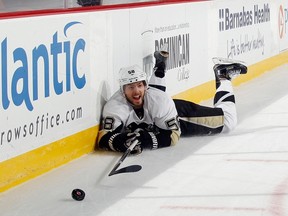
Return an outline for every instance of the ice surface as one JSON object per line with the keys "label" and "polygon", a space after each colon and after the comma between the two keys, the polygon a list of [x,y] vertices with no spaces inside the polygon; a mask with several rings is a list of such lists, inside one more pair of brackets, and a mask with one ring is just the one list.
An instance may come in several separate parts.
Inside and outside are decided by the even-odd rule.
{"label": "ice surface", "polygon": [[[288,125],[288,85],[287,76],[288,66],[284,65],[249,82],[235,88],[239,122],[237,127],[232,133],[205,137],[182,138],[177,146],[153,151],[145,151],[141,155],[127,158],[120,167],[133,164],[138,164],[142,166],[142,170],[136,173],[121,174],[108,177],[108,173],[121,155],[109,152],[97,152],[84,156],[50,172],[12,189],[0,194],[0,203],[1,215],[6,216],[113,216],[173,216],[186,216],[288,216],[288,143],[287,139]],[[87,194],[83,201],[76,201],[71,198],[71,193],[74,188],[82,188]],[[204,103],[211,104],[211,100]]]}

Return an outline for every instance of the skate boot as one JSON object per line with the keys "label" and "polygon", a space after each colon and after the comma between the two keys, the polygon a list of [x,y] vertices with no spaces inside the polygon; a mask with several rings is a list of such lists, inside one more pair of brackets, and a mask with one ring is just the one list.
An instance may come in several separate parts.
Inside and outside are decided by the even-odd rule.
{"label": "skate boot", "polygon": [[154,72],[156,77],[163,78],[165,76],[166,68],[166,63],[169,56],[168,48],[168,44],[163,44],[159,51],[155,51],[154,53],[154,57],[156,60],[156,62],[154,68]]}
{"label": "skate boot", "polygon": [[217,81],[222,79],[226,79],[231,81],[234,78],[241,74],[246,74],[247,72],[247,68],[244,64],[238,63],[232,63],[228,64],[215,64],[213,68],[215,74],[216,80]]}

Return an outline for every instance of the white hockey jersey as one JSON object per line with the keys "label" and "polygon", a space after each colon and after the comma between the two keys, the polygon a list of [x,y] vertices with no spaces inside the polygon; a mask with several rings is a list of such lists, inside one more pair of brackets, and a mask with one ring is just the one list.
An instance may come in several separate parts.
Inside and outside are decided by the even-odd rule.
{"label": "white hockey jersey", "polygon": [[103,120],[102,129],[109,131],[113,131],[122,124],[123,124],[122,132],[126,130],[128,126],[133,123],[138,125],[142,123],[149,125],[154,125],[162,129],[167,130],[173,130],[180,131],[177,119],[177,111],[174,103],[171,97],[166,93],[160,90],[150,87],[146,91],[144,96],[143,117],[141,118],[138,117],[132,106],[126,99],[124,95],[120,91],[120,90],[115,93],[105,105],[103,111]]}

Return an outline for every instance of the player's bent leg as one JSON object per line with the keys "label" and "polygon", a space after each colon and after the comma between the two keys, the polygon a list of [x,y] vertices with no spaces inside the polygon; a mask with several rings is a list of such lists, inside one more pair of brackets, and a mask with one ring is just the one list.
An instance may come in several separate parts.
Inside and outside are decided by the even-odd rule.
{"label": "player's bent leg", "polygon": [[224,125],[223,132],[228,132],[232,130],[236,127],[237,123],[237,114],[232,84],[230,81],[234,78],[242,74],[247,74],[247,67],[240,61],[225,59],[214,58],[214,60],[220,60],[214,65],[213,69],[215,74],[216,88],[216,93],[214,99],[214,106],[223,110],[224,116]]}
{"label": "player's bent leg", "polygon": [[161,90],[165,92],[166,90],[166,84],[165,77],[167,60],[169,56],[168,48],[168,44],[164,44],[160,49],[159,51],[155,51],[154,54],[155,59],[156,61],[154,66],[152,75],[149,81],[149,86],[160,89]]}
{"label": "player's bent leg", "polygon": [[178,114],[181,131],[182,136],[205,135],[209,135],[214,134],[221,133],[224,125],[224,114],[221,108],[208,107],[199,105],[192,102],[178,99],[174,99],[174,101]]}
{"label": "player's bent leg", "polygon": [[237,114],[235,104],[230,102],[226,102],[228,103],[223,103],[218,105],[217,108],[221,108],[223,110],[224,116],[224,126],[222,131],[223,133],[227,133],[231,131],[236,127],[237,123]]}
{"label": "player's bent leg", "polygon": [[161,78],[156,76],[155,75],[153,72],[149,80],[149,86],[152,87],[156,88],[165,92],[166,90],[166,82],[165,78]]}
{"label": "player's bent leg", "polygon": [[235,97],[233,92],[233,88],[231,82],[228,80],[221,80],[216,91],[216,93],[214,97],[214,107],[219,108],[221,108],[224,114],[224,125],[223,132],[228,132],[234,129],[237,124],[237,115],[235,101]]}

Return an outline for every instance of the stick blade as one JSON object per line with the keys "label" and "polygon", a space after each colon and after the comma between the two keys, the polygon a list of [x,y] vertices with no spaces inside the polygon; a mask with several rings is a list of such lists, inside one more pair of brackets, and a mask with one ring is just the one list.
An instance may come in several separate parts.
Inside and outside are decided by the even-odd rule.
{"label": "stick blade", "polygon": [[110,172],[108,176],[111,176],[116,174],[127,173],[131,173],[140,171],[142,168],[142,166],[138,165],[129,165],[131,166],[124,167],[118,170],[113,171],[115,172]]}

